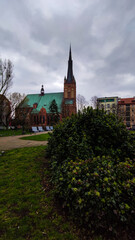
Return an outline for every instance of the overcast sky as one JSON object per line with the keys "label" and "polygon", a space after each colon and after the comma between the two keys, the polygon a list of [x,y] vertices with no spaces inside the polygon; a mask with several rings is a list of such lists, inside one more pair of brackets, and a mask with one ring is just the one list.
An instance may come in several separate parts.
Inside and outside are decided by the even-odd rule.
{"label": "overcast sky", "polygon": [[73,70],[77,85],[77,94],[83,95],[89,101],[94,94],[99,97],[106,96],[130,97],[135,96],[135,0],[43,0],[0,0],[0,58],[5,59],[10,59],[14,66],[14,72],[13,85],[9,92],[18,92],[28,94],[39,93],[43,83],[46,93],[53,92],[62,92],[64,79],[67,74],[67,68],[69,53],[69,47],[71,42],[73,63]]}

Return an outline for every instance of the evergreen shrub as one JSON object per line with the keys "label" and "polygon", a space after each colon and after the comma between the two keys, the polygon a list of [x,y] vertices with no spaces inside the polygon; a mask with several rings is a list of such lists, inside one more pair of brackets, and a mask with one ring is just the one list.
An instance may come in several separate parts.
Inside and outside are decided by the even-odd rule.
{"label": "evergreen shrub", "polygon": [[114,114],[107,114],[99,109],[95,110],[91,108],[86,108],[83,112],[66,119],[58,125],[55,128],[49,141],[47,149],[47,155],[50,157],[52,166],[52,179],[54,186],[56,195],[62,199],[63,206],[67,206],[73,217],[77,219],[81,224],[87,224],[90,228],[105,229],[111,231],[116,230],[120,226],[128,229],[135,224],[135,199],[134,195],[135,189],[135,166],[133,141],[132,137],[123,124]]}
{"label": "evergreen shrub", "polygon": [[132,139],[130,133],[126,129],[125,125],[113,114],[106,114],[105,112],[98,109],[94,110],[89,107],[82,112],[83,113],[79,112],[78,114],[66,119],[55,127],[55,129],[49,141],[47,152],[51,159],[56,159],[57,163],[60,164],[68,158],[74,160],[77,158],[84,160],[90,157],[107,155],[114,157],[120,157],[120,159],[124,159],[126,157],[132,158],[134,153],[134,149],[132,143]]}

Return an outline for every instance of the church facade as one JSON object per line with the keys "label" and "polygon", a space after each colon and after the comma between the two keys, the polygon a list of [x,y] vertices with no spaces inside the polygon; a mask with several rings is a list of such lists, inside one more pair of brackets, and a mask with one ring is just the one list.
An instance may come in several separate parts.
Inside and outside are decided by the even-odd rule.
{"label": "church facade", "polygon": [[[62,120],[62,118],[65,118],[72,115],[72,114],[76,114],[76,82],[73,73],[73,63],[72,58],[71,47],[70,46],[68,64],[67,77],[64,78],[64,90],[63,92],[51,93],[45,93],[43,85],[42,84],[41,90],[39,94],[28,94],[24,100],[19,106],[16,110],[16,118],[21,120],[22,122],[25,121],[25,125],[26,124],[30,126],[43,126],[52,125],[52,114],[55,118],[56,113],[59,120]],[[51,108],[52,101],[57,107],[57,111],[52,113]]]}

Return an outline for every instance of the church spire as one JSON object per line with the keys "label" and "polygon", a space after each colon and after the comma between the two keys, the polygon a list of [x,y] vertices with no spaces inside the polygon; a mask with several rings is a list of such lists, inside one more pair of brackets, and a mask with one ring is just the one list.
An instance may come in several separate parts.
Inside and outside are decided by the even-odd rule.
{"label": "church spire", "polygon": [[69,57],[69,58],[72,62],[72,57],[71,48],[71,44],[70,44]]}
{"label": "church spire", "polygon": [[68,66],[67,77],[67,81],[66,82],[68,83],[72,83],[74,79],[73,72],[73,63],[72,58],[71,45],[70,46],[69,55]]}

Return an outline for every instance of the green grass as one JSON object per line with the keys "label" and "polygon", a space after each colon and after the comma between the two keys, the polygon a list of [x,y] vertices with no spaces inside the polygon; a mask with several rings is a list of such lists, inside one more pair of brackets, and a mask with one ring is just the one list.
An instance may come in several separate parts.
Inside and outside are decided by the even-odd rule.
{"label": "green grass", "polygon": [[49,133],[44,133],[46,134],[36,135],[24,137],[19,138],[25,140],[29,140],[42,141],[47,141],[50,136]]}
{"label": "green grass", "polygon": [[47,164],[48,164],[44,157],[45,151],[45,146],[36,147],[26,148],[17,149],[5,152],[4,156],[0,156],[0,240],[42,240],[67,240],[78,239],[75,233],[74,234],[70,224],[64,220],[61,214],[59,214],[54,206],[53,192],[49,187],[47,178],[48,174]]}
{"label": "green grass", "polygon": [[[9,129],[7,130],[0,130],[0,137],[11,136],[22,135],[22,129],[14,130]],[[30,134],[30,132],[26,132],[26,134]]]}

